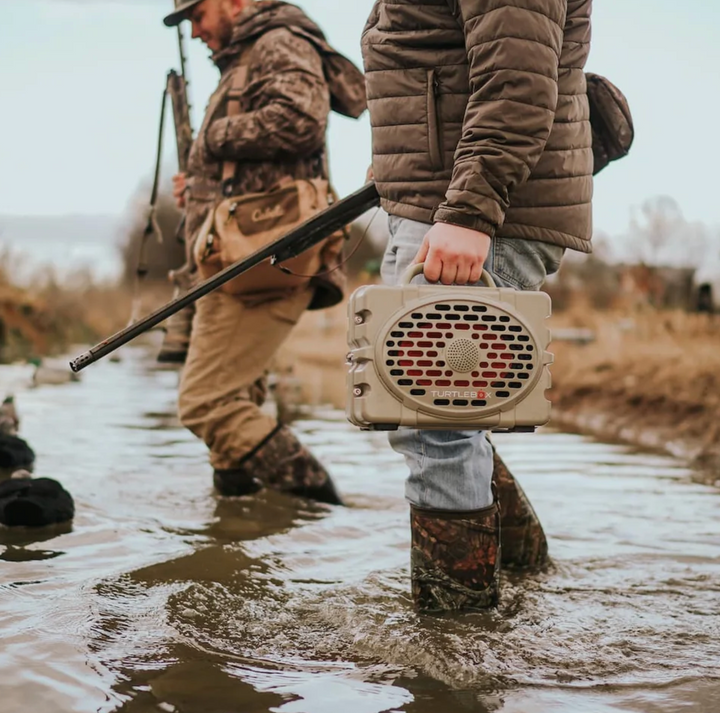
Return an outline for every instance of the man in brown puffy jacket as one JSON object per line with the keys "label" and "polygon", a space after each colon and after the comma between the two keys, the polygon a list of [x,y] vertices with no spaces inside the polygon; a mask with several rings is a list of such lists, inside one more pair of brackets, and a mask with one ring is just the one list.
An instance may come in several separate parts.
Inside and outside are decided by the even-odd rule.
{"label": "man in brown puffy jacket", "polygon": [[[266,192],[285,179],[326,179],[325,136],[330,109],[357,118],[366,107],[364,77],[354,65],[328,45],[320,29],[296,6],[277,0],[176,0],[176,10],[164,20],[169,27],[190,19],[194,37],[204,41],[221,73],[220,83],[207,108],[205,118],[190,153],[188,174],[175,177],[175,195],[180,206],[185,208],[189,256],[200,229],[213,206],[225,197]],[[328,473],[287,428],[260,410],[265,397],[265,376],[272,358],[306,309],[325,308],[342,300],[342,273],[339,269],[339,247],[337,239],[326,244],[317,276],[281,294],[238,296],[216,291],[199,300],[180,388],[179,407],[181,422],[208,445],[216,488],[224,495],[245,495],[265,486],[331,503],[340,502]],[[240,104],[240,112],[228,111],[229,102]],[[233,169],[230,179],[225,178],[228,165]]]}
{"label": "man in brown puffy jacket", "polygon": [[[584,65],[589,51],[591,0],[407,0],[401,3],[376,0],[362,38],[373,139],[373,172],[384,207],[390,215],[390,239],[382,270],[385,282],[396,283],[411,262],[424,262],[424,278],[431,282],[475,284],[485,268],[499,285],[538,290],[548,274],[556,271],[566,248],[590,252],[593,157]],[[405,455],[410,471],[405,493],[411,504],[413,597],[420,610],[484,608],[497,604],[499,565],[540,566],[547,557],[546,537],[529,503],[482,431],[417,431],[405,428],[390,436],[393,447]]]}

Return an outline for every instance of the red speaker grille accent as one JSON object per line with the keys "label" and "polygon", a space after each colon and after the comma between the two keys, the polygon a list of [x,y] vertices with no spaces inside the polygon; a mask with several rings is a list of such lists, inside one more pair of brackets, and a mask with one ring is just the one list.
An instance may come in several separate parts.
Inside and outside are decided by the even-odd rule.
{"label": "red speaker grille accent", "polygon": [[518,396],[533,384],[537,347],[526,326],[512,315],[490,305],[463,302],[443,301],[404,315],[387,333],[384,349],[385,364],[393,386],[405,397],[433,407],[451,406],[463,408],[484,407]]}

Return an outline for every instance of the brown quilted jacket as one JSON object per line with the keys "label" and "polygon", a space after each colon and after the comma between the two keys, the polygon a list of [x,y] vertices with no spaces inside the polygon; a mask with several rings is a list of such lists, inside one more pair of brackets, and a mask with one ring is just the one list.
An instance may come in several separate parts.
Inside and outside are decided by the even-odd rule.
{"label": "brown quilted jacket", "polygon": [[[204,121],[190,153],[188,170],[187,233],[192,243],[211,207],[222,195],[222,166],[225,161],[236,162],[233,195],[267,191],[283,177],[290,176],[296,179],[324,177],[325,171],[325,143],[328,115],[331,110],[357,118],[366,108],[364,78],[361,71],[326,43],[322,31],[297,6],[277,0],[263,0],[253,4],[238,16],[231,44],[213,57],[221,73],[220,84],[208,103]],[[341,300],[344,283],[344,271],[338,269],[312,280],[317,290],[311,308],[326,307]],[[241,97],[241,113],[227,117],[228,95],[240,66],[240,59],[249,48],[247,85]],[[324,250],[322,272],[338,266],[340,246],[336,240]]]}
{"label": "brown quilted jacket", "polygon": [[384,207],[389,213],[429,223],[439,221],[472,228],[494,235],[536,240],[589,252],[592,228],[591,211],[593,158],[584,66],[589,52],[591,0],[376,0],[362,38],[369,108],[373,130],[373,170]]}

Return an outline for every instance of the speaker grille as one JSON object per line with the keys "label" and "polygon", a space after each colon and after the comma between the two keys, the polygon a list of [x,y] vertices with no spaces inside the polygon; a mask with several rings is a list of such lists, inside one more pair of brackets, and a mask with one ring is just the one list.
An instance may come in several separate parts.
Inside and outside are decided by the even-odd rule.
{"label": "speaker grille", "polygon": [[528,327],[514,315],[493,304],[457,300],[438,302],[415,308],[394,323],[385,333],[383,357],[386,368],[384,377],[394,391],[405,400],[410,400],[430,410],[446,412],[450,410],[460,413],[483,407],[496,408],[506,401],[515,401],[533,386],[539,367],[537,345]]}
{"label": "speaker grille", "polygon": [[471,372],[480,362],[480,351],[476,343],[468,339],[460,338],[462,339],[456,339],[449,343],[446,349],[446,353],[448,365],[452,370],[461,373]]}

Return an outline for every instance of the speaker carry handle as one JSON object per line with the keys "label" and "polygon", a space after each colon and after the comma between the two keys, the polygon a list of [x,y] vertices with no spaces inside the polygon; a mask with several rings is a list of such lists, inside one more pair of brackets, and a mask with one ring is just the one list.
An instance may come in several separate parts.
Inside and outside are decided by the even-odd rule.
{"label": "speaker carry handle", "polygon": [[[403,274],[399,284],[403,286],[409,285],[413,278],[423,273],[424,267],[424,262],[422,263],[415,263],[409,266]],[[481,280],[485,285],[486,287],[493,288],[497,287],[497,286],[492,277],[485,269],[482,272]]]}

